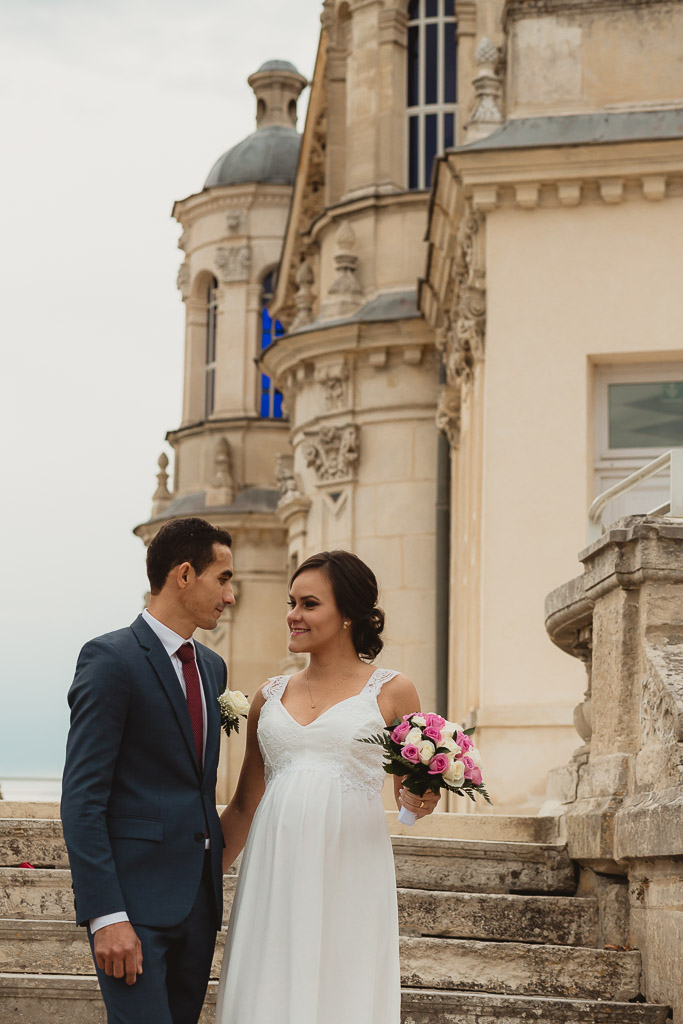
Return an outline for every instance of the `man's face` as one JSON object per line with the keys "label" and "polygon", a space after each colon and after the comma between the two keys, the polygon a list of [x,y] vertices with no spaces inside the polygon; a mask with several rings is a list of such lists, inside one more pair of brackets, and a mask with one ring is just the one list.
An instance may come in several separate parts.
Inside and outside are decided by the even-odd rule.
{"label": "man's face", "polygon": [[187,576],[187,582],[182,594],[184,608],[196,628],[214,630],[225,607],[234,605],[235,599],[231,584],[233,573],[233,562],[231,549],[223,544],[214,543],[213,548],[214,559],[201,575],[197,575],[190,566]]}

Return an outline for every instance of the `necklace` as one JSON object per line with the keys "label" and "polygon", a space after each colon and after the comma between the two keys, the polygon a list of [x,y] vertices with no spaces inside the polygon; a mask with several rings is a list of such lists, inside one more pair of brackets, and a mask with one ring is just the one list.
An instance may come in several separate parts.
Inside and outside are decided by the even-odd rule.
{"label": "necklace", "polygon": [[309,666],[307,666],[304,672],[306,684],[308,692],[311,709],[315,709],[325,696],[329,695],[336,686],[347,681],[353,674],[353,672],[349,672],[339,680],[331,687],[329,687],[314,703],[312,696],[308,673]]}

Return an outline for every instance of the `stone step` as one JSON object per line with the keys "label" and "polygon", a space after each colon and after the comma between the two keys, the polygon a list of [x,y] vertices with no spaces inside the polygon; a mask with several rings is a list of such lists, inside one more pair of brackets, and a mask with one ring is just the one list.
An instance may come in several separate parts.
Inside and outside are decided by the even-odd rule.
{"label": "stone step", "polygon": [[[581,998],[632,999],[639,994],[640,954],[636,952],[622,953],[577,947],[489,942],[475,940],[402,936],[401,941],[401,967],[403,984],[412,987],[473,990],[518,995],[540,994]],[[95,973],[85,930],[63,921],[0,920],[0,972],[87,975]],[[226,935],[222,931],[218,937],[212,977],[218,977]]]}
{"label": "stone step", "polygon": [[[667,1007],[638,1003],[496,995],[423,989],[404,989],[402,996],[402,1024],[559,1024],[666,1024]],[[106,1016],[95,977],[60,977],[40,975],[0,974],[0,1020],[22,1024],[106,1024]],[[215,1024],[216,982],[211,982],[199,1024]]]}
{"label": "stone step", "polygon": [[453,989],[510,995],[538,995],[588,999],[629,1000],[638,997],[640,989],[641,957],[638,951],[620,952],[564,946],[487,942],[459,939],[401,937],[401,976],[403,985],[410,988]]}
{"label": "stone step", "polygon": [[[595,946],[597,942],[597,901],[591,898],[443,892],[402,887],[398,892],[400,929],[405,934],[470,938],[501,941],[546,942],[560,945]],[[74,920],[73,897],[70,872],[65,869],[21,869],[1,868],[0,873],[0,919]],[[229,875],[224,877],[224,906],[226,923],[231,907],[237,876]]]}
{"label": "stone step", "polygon": [[599,943],[597,899],[559,896],[529,896],[501,894],[446,892],[399,888],[398,893],[400,932],[405,935],[443,937],[593,947]]}
{"label": "stone step", "polygon": [[[558,818],[551,816],[531,816],[484,813],[437,812],[423,819],[413,828],[399,824],[397,811],[388,809],[385,813],[389,830],[392,835],[399,835],[444,838],[456,838],[469,840],[550,843],[558,841]],[[59,819],[59,802],[25,802],[0,800],[0,818],[45,819]]]}
{"label": "stone step", "polygon": [[[503,893],[541,893],[572,894],[575,889],[575,874],[565,846],[561,844],[501,842],[412,837],[392,837],[399,886],[426,889]],[[16,867],[25,861],[37,867],[69,868],[60,821],[52,819],[0,819],[0,867]]]}
{"label": "stone step", "polygon": [[563,844],[542,844],[499,842],[484,842],[448,839],[425,839],[392,837],[398,887],[463,892],[547,894],[572,895],[576,888],[575,869]]}

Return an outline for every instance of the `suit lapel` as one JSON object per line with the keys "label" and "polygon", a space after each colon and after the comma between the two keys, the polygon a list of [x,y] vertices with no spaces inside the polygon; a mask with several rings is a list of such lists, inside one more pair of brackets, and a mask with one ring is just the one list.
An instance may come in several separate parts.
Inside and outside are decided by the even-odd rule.
{"label": "suit lapel", "polygon": [[200,774],[187,702],[177,675],[169,657],[159,639],[141,616],[130,626],[139,642],[146,651],[146,655],[172,706],[196,771]]}
{"label": "suit lapel", "polygon": [[194,644],[200,677],[204,691],[207,713],[207,731],[204,761],[204,766],[214,764],[218,757],[218,750],[220,742],[220,716],[217,691],[213,675],[206,659],[203,655],[198,644]]}

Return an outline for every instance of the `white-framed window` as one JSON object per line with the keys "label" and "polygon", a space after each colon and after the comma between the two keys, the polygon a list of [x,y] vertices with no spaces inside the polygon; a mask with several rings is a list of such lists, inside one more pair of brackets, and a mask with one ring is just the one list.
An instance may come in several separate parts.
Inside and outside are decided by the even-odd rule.
{"label": "white-framed window", "polygon": [[[683,446],[683,361],[666,363],[596,365],[594,375],[594,497],[669,449]],[[605,511],[603,522],[607,523],[623,515],[645,513],[667,501],[669,492],[668,470],[611,502]]]}
{"label": "white-framed window", "polygon": [[454,0],[410,0],[408,9],[407,72],[407,179],[409,190],[429,189],[435,157],[454,145],[456,134],[457,96],[457,44]]}
{"label": "white-framed window", "polygon": [[215,409],[216,357],[216,341],[218,300],[217,296],[218,284],[216,277],[212,277],[207,284],[206,305],[205,358],[204,376],[205,382],[205,397],[204,406],[205,418],[209,418]]}

